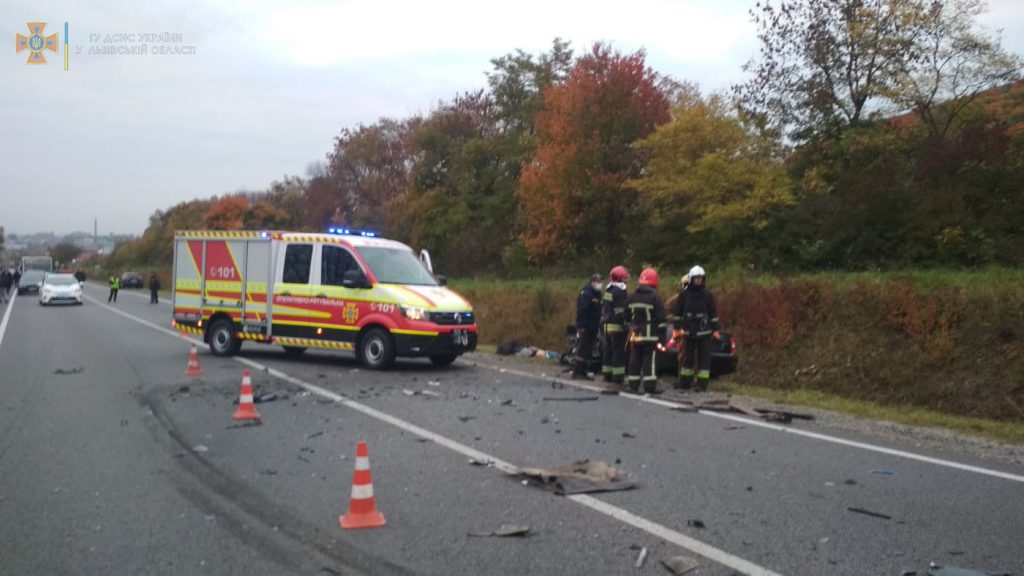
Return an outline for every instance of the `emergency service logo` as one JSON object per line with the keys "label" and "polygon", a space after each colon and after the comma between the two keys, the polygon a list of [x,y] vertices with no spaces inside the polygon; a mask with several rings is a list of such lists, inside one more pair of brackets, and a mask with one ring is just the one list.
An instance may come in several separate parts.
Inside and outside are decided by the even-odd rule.
{"label": "emergency service logo", "polygon": [[45,49],[57,54],[58,36],[56,33],[44,36],[46,26],[46,22],[31,22],[26,24],[31,36],[25,36],[19,33],[16,34],[16,53],[20,53],[26,50],[30,51],[29,52],[26,64],[46,64],[47,62],[44,53]]}
{"label": "emergency service logo", "polygon": [[359,310],[356,304],[352,303],[347,303],[342,312],[343,317],[344,321],[348,324],[354,324],[358,321],[359,315]]}

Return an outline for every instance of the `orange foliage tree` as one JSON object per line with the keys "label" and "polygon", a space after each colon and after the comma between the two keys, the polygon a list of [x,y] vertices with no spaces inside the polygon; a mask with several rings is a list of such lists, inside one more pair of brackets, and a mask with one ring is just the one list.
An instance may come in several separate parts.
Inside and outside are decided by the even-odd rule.
{"label": "orange foliage tree", "polygon": [[245,217],[249,207],[249,201],[243,196],[228,196],[219,200],[211,206],[204,216],[203,221],[204,228],[219,230],[239,230],[244,228]]}
{"label": "orange foliage tree", "polygon": [[623,55],[598,42],[591,51],[578,59],[564,82],[549,86],[544,92],[543,106],[535,122],[537,145],[532,158],[523,169],[517,194],[524,218],[521,239],[533,261],[551,261],[555,255],[587,255],[597,250],[621,253],[636,192],[624,185],[628,180],[640,177],[643,164],[642,153],[631,144],[652,133],[657,126],[669,120],[669,97],[674,85],[646,66],[644,51]]}

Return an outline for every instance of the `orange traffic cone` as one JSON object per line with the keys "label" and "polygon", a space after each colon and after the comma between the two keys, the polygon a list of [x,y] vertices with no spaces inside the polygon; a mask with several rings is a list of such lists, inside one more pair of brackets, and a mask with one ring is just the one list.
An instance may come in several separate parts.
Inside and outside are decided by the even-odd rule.
{"label": "orange traffic cone", "polygon": [[347,529],[370,528],[385,526],[386,522],[384,516],[376,509],[366,441],[360,441],[358,445],[353,484],[350,503],[348,513],[339,518],[340,528]]}
{"label": "orange traffic cone", "polygon": [[184,375],[194,377],[203,375],[203,371],[200,366],[197,351],[197,346],[193,343],[190,348],[190,353],[187,368]]}
{"label": "orange traffic cone", "polygon": [[239,405],[238,409],[232,417],[236,420],[260,420],[261,416],[256,410],[254,404],[253,391],[250,376],[250,370],[244,369],[239,399]]}

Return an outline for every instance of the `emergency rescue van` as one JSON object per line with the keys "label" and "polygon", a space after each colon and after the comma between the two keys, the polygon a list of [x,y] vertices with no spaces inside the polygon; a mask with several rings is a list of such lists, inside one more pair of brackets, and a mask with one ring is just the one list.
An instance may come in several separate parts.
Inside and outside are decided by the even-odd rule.
{"label": "emergency rescue van", "polygon": [[201,334],[215,356],[235,355],[245,341],[282,345],[288,353],[299,354],[311,347],[353,351],[368,368],[385,369],[399,356],[427,357],[436,365],[449,365],[461,354],[475,350],[477,343],[477,326],[471,304],[444,286],[444,277],[436,277],[408,246],[370,233],[334,228],[326,234],[255,231],[176,231],[174,251],[173,324],[180,331]]}

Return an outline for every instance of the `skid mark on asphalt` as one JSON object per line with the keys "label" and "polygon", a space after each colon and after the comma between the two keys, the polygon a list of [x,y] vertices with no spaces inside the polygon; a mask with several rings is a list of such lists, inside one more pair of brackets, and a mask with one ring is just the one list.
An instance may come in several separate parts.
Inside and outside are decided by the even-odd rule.
{"label": "skid mark on asphalt", "polygon": [[[781,576],[771,570],[753,563],[632,513],[626,510],[585,495],[567,496],[571,501],[606,515],[719,564],[752,576]],[[234,360],[242,364],[267,373],[349,408],[445,447],[466,457],[492,460],[496,469],[508,471],[514,468],[511,464],[488,454],[371,407],[252,360],[235,356]],[[180,342],[190,344],[198,340],[191,338],[182,338],[179,333],[105,304],[89,296],[85,297],[92,302],[138,324],[151,328],[174,338]]]}
{"label": "skid mark on asphalt", "polygon": [[[842,438],[825,434],[780,425],[729,414],[698,409],[697,413],[707,416],[738,422],[748,425],[860,449],[959,470],[1017,482],[1024,483],[1024,476],[1016,474],[886,447]],[[478,362],[474,365],[513,375],[547,382],[554,381],[566,386],[598,393],[603,389],[574,381],[538,375],[533,373]],[[649,396],[621,392],[620,397],[670,408],[679,406],[679,404]]]}

